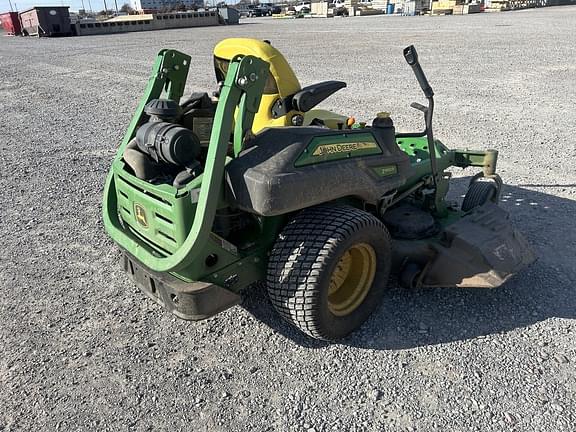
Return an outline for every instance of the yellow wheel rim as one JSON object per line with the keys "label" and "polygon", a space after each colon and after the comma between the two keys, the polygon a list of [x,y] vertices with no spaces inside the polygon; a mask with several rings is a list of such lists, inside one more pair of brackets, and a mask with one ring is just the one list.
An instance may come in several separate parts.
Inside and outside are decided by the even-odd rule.
{"label": "yellow wheel rim", "polygon": [[369,291],[373,283],[376,271],[376,255],[374,249],[369,244],[361,243],[352,246],[342,255],[335,268],[331,277],[328,295],[328,306],[331,313],[337,316],[344,316],[350,314],[362,303]]}

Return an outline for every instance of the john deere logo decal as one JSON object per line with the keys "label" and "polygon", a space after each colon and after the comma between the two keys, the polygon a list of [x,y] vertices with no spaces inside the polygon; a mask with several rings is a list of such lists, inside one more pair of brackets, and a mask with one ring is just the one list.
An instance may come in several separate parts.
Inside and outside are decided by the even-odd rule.
{"label": "john deere logo decal", "polygon": [[349,143],[330,144],[322,145],[318,146],[313,152],[313,156],[321,156],[329,154],[342,153],[346,153],[353,152],[358,150],[379,149],[378,145],[374,142],[351,142]]}
{"label": "john deere logo decal", "polygon": [[134,206],[135,213],[135,217],[138,223],[145,228],[148,228],[148,225],[147,218],[145,210],[141,204],[135,203]]}

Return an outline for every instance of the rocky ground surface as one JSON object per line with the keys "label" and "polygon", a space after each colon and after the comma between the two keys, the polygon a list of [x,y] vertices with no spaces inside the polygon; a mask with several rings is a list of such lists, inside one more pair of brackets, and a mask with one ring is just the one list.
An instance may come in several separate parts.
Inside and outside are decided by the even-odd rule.
{"label": "rocky ground surface", "polygon": [[[246,431],[573,431],[576,418],[576,168],[576,65],[576,6],[506,13],[445,17],[374,17],[321,20],[244,20],[240,26],[173,30],[112,36],[49,39],[3,37],[0,44],[0,128],[0,431],[153,430]],[[119,252],[103,231],[100,213],[104,179],[116,147],[142,93],[156,52],[167,46],[193,55],[188,91],[214,88],[211,51],[216,42],[231,35],[270,39],[286,55],[303,84],[334,78],[348,81],[348,86],[324,105],[368,121],[379,111],[391,111],[398,127],[415,128],[421,120],[408,104],[423,98],[401,55],[401,48],[414,42],[437,95],[436,134],[452,147],[495,148],[502,152],[498,169],[507,182],[502,204],[536,249],[540,261],[501,288],[492,291],[447,289],[405,290],[392,285],[381,307],[359,331],[337,345],[311,341],[279,320],[262,291],[251,292],[244,304],[198,324],[177,320],[143,297],[118,267]],[[462,191],[465,179],[455,180],[455,195]]]}

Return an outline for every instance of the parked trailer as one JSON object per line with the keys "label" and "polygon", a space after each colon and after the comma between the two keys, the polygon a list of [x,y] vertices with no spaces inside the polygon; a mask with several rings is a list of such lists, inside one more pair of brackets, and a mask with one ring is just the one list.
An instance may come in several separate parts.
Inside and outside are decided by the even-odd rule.
{"label": "parked trailer", "polygon": [[79,20],[73,24],[73,28],[76,35],[81,36],[98,35],[142,31],[171,29],[174,28],[187,28],[203,26],[215,26],[220,24],[220,16],[216,10],[211,11],[177,12],[122,16],[104,21],[95,21]]}

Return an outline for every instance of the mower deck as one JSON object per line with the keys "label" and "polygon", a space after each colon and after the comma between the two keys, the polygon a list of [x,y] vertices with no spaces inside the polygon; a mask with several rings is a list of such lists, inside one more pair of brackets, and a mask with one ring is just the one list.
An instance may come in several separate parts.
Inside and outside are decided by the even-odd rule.
{"label": "mower deck", "polygon": [[[393,240],[393,267],[404,268],[404,273],[400,275],[404,285],[411,287],[452,287],[475,288],[495,288],[501,285],[523,268],[533,262],[536,258],[526,240],[510,223],[508,213],[493,203],[486,203],[462,217],[455,217],[445,225],[437,235],[426,239],[416,240],[407,240],[397,239]],[[403,266],[408,256],[410,266]]]}

